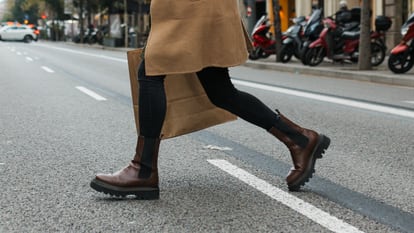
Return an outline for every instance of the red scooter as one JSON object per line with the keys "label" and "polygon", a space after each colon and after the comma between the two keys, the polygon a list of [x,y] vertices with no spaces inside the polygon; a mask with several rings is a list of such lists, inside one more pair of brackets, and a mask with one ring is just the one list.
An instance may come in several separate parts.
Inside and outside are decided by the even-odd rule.
{"label": "red scooter", "polygon": [[389,58],[388,62],[388,66],[391,71],[395,73],[404,73],[408,71],[413,67],[414,63],[414,45],[413,41],[414,35],[414,12],[401,27],[401,33],[403,37],[401,42],[392,49]]}
{"label": "red scooter", "polygon": [[[334,20],[330,16],[324,19],[325,27],[320,34],[319,38],[309,45],[309,49],[303,57],[306,61],[303,63],[313,66],[319,65],[323,61],[325,57],[337,62],[351,61],[353,63],[358,62],[359,54],[359,41],[360,33],[358,24],[352,25],[352,24],[345,28],[338,27]],[[382,16],[378,16],[376,19],[376,31],[371,32],[371,66],[378,66],[384,61],[385,57],[386,48],[384,40],[385,35],[385,31],[389,29],[391,25],[391,21],[388,17]]]}
{"label": "red scooter", "polygon": [[252,32],[252,40],[253,50],[249,55],[249,59],[254,60],[256,60],[260,58],[266,58],[275,53],[276,42],[275,40],[269,31],[272,25],[269,20],[268,16],[265,14],[258,20]]}

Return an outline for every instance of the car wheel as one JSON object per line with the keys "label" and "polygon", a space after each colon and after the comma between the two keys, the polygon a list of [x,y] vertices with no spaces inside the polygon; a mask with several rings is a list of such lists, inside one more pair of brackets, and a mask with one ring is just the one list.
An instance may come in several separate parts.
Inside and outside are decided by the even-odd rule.
{"label": "car wheel", "polygon": [[26,35],[23,40],[25,43],[29,43],[33,41],[33,37],[29,35]]}

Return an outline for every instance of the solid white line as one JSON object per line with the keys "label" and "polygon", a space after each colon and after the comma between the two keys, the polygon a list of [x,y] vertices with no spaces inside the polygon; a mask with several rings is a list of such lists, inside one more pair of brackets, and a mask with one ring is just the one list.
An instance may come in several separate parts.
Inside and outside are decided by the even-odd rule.
{"label": "solid white line", "polygon": [[93,54],[84,52],[82,52],[74,50],[62,48],[51,46],[40,45],[36,45],[36,46],[47,47],[45,48],[50,48],[67,52],[83,55],[88,56],[101,58],[109,60],[116,61],[124,63],[127,63],[127,61],[126,59],[122,59],[110,57],[109,56]]}
{"label": "solid white line", "polygon": [[263,180],[230,163],[225,160],[208,160],[208,162],[240,180],[265,194],[275,200],[303,215],[331,231],[339,233],[361,233],[363,232],[353,226],[306,202],[282,190],[275,187]]}
{"label": "solid white line", "polygon": [[30,57],[26,57],[26,60],[31,61],[32,61],[34,60]]}
{"label": "solid white line", "polygon": [[271,91],[275,92],[307,98],[327,102],[348,106],[362,109],[380,112],[402,116],[407,117],[414,118],[414,111],[385,106],[374,104],[367,103],[335,97],[326,96],[318,94],[309,93],[301,91],[293,90],[271,86],[245,81],[237,80],[231,80],[235,84],[251,87],[259,89]]}
{"label": "solid white line", "polygon": [[54,73],[55,72],[51,69],[45,66],[42,66],[41,68],[46,71],[50,73]]}
{"label": "solid white line", "polygon": [[107,99],[94,92],[86,88],[81,86],[77,86],[76,88],[86,94],[95,99],[99,101],[104,101]]}

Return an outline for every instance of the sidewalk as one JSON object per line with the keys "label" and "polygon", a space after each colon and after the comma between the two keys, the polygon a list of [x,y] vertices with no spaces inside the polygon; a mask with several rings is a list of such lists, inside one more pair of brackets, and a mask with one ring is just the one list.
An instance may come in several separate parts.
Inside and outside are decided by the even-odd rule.
{"label": "sidewalk", "polygon": [[390,71],[387,66],[387,58],[379,67],[373,67],[373,70],[365,71],[357,70],[357,64],[347,64],[334,63],[326,61],[315,67],[305,66],[300,61],[293,58],[289,63],[276,63],[275,60],[276,60],[275,56],[270,56],[269,58],[256,60],[256,61],[249,60],[243,65],[245,66],[260,69],[267,69],[300,74],[322,76],[336,78],[347,79],[394,85],[414,87],[414,68],[405,74],[395,74]]}

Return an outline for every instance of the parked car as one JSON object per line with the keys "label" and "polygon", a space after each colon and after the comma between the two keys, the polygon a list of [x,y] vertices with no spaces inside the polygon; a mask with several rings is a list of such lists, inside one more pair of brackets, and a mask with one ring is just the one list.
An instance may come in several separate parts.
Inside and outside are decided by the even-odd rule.
{"label": "parked car", "polygon": [[25,25],[13,25],[11,26],[4,26],[0,28],[0,40],[22,41],[28,43],[33,41],[37,41],[38,37],[38,36],[35,32],[35,30]]}

